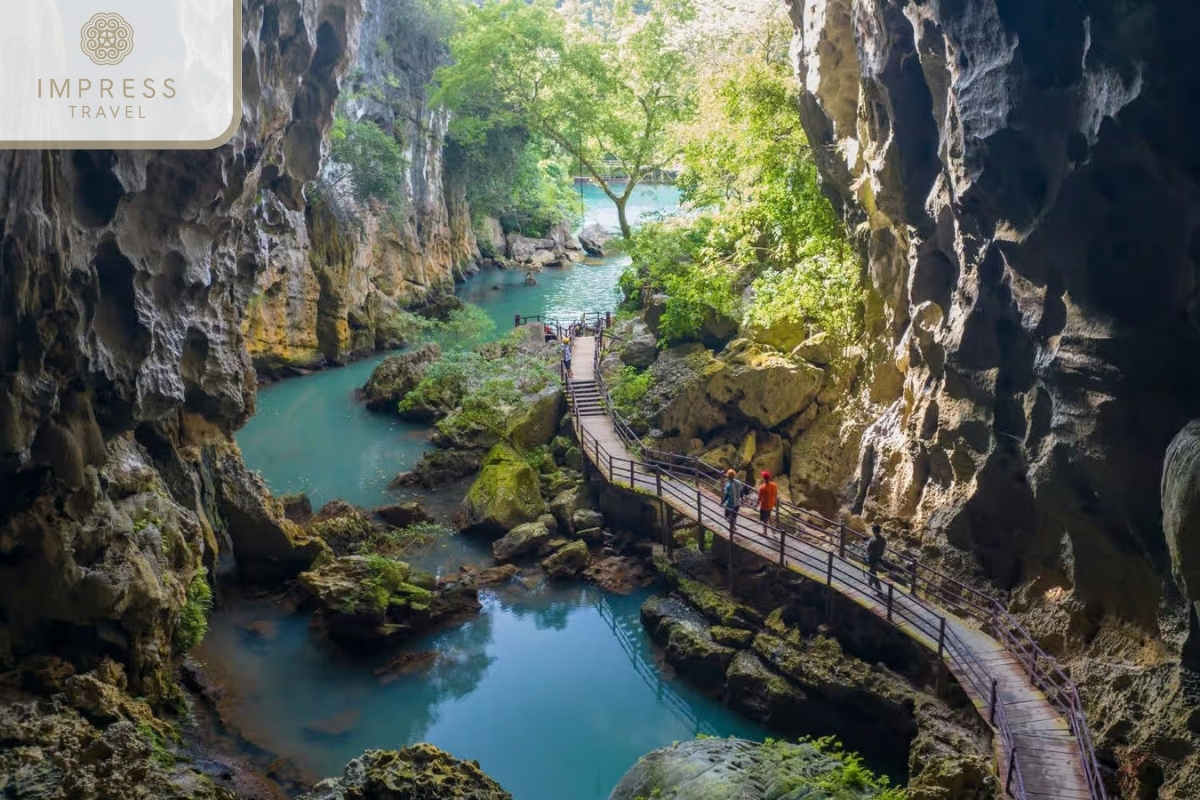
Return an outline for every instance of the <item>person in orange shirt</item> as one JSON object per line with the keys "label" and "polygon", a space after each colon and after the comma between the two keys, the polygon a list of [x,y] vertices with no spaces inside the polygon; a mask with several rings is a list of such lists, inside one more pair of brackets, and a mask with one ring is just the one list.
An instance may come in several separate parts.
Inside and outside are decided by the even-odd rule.
{"label": "person in orange shirt", "polygon": [[760,522],[767,523],[777,504],[778,486],[771,478],[771,474],[767,471],[763,471],[761,476],[763,482],[759,489],[759,504],[758,502]]}

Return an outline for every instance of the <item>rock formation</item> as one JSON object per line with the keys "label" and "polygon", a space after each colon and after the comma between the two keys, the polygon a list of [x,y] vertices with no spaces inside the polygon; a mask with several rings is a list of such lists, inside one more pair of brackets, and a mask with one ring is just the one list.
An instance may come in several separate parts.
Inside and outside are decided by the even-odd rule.
{"label": "rock formation", "polygon": [[324,546],[308,540],[243,465],[231,433],[253,413],[255,382],[241,330],[259,275],[270,270],[278,248],[294,248],[293,224],[303,229],[304,185],[316,177],[340,79],[356,49],[361,9],[357,0],[249,0],[245,3],[243,124],[229,145],[210,151],[0,151],[0,529],[0,671],[38,652],[56,652],[79,672],[95,669],[105,657],[122,670],[121,687],[156,704],[178,697],[171,674],[177,654],[174,636],[191,581],[214,572],[220,552],[231,552],[248,576],[296,575]]}
{"label": "rock formation", "polygon": [[791,4],[802,117],[829,197],[860,236],[869,288],[868,322],[873,343],[856,397],[796,445],[809,455],[848,450],[850,457],[818,459],[822,482],[841,487],[840,503],[874,518],[891,518],[905,540],[978,584],[1011,594],[1013,608],[1047,650],[1069,665],[1083,695],[1101,754],[1122,797],[1200,797],[1200,680],[1200,624],[1181,589],[1191,567],[1171,569],[1180,542],[1200,536],[1186,512],[1172,518],[1188,528],[1165,534],[1157,487],[1168,443],[1196,412],[1200,383],[1196,369],[1198,226],[1191,201],[1197,189],[1190,97],[1200,66],[1191,35],[1200,19],[1196,4],[1091,0],[1066,5],[973,0],[946,4],[796,0]]}
{"label": "rock formation", "polygon": [[302,796],[300,800],[392,800],[396,798],[411,798],[419,800],[511,800],[511,795],[480,770],[478,762],[461,761],[429,744],[420,744],[398,751],[370,750],[347,764],[342,778],[323,780],[309,793]]}
{"label": "rock formation", "polygon": [[400,344],[389,327],[396,312],[453,290],[453,285],[479,258],[465,194],[464,176],[444,146],[450,117],[445,110],[429,104],[427,87],[435,70],[448,56],[436,22],[421,0],[367,0],[360,35],[363,43],[347,84],[343,111],[350,119],[371,121],[398,138],[408,164],[398,211],[357,203],[342,192],[327,192],[283,216],[268,219],[262,235],[266,267],[259,272],[243,326],[247,346],[259,371],[274,376],[290,368],[336,364]]}

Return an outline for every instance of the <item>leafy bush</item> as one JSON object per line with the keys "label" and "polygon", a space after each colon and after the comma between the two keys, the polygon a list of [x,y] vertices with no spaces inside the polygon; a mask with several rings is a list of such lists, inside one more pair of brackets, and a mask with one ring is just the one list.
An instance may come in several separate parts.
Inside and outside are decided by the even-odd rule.
{"label": "leafy bush", "polygon": [[754,298],[745,311],[744,321],[749,325],[766,328],[785,321],[804,323],[827,334],[835,352],[852,343],[859,331],[859,314],[864,295],[856,273],[829,256],[823,254],[807,258],[791,270],[766,270],[752,285]]}
{"label": "leafy bush", "polygon": [[616,410],[627,419],[634,416],[637,410],[638,404],[650,389],[653,383],[653,378],[649,371],[640,372],[632,366],[623,366],[610,387],[610,394]]}
{"label": "leafy bush", "polygon": [[330,158],[334,163],[332,181],[325,191],[329,192],[347,182],[355,199],[363,203],[375,201],[394,211],[401,207],[403,196],[401,190],[404,184],[407,161],[400,143],[392,135],[370,120],[353,120],[340,114],[335,120],[331,134]]}
{"label": "leafy bush", "polygon": [[174,642],[177,653],[185,654],[201,642],[208,631],[208,615],[213,605],[213,594],[207,580],[207,570],[202,567],[194,575],[186,591],[186,601],[180,613],[179,623],[175,633]]}

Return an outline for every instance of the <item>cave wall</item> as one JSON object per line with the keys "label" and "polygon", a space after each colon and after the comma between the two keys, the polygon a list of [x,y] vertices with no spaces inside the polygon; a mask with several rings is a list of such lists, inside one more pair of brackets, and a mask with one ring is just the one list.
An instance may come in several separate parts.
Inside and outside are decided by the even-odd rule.
{"label": "cave wall", "polygon": [[344,188],[326,194],[283,224],[284,229],[307,228],[305,233],[268,246],[271,254],[267,269],[260,272],[244,327],[248,349],[259,372],[273,376],[289,366],[309,367],[340,363],[400,344],[389,331],[389,317],[397,310],[415,306],[452,291],[455,280],[462,280],[479,258],[461,171],[445,150],[449,113],[428,103],[428,88],[435,70],[448,59],[444,30],[422,0],[367,0],[358,38],[362,43],[346,84],[342,107],[349,118],[370,120],[397,137],[408,162],[398,211],[357,203]]}
{"label": "cave wall", "polygon": [[277,249],[297,249],[305,231],[303,186],[318,172],[340,80],[355,55],[361,11],[359,0],[244,0],[243,121],[231,144],[210,151],[0,151],[0,550],[0,672],[32,652],[58,652],[88,669],[107,656],[128,668],[131,692],[158,699],[171,691],[172,638],[188,585],[203,565],[212,573],[232,551],[247,577],[291,575],[316,553],[243,464],[231,435],[254,411],[255,377],[242,334],[243,317]]}
{"label": "cave wall", "polygon": [[1113,0],[1043,3],[1008,0],[793,0],[794,60],[802,90],[801,112],[828,196],[858,236],[865,255],[870,333],[876,344],[868,380],[860,380],[855,405],[864,429],[855,468],[843,475],[843,502],[868,517],[890,521],[899,541],[1009,599],[1045,648],[1069,665],[1080,685],[1113,785],[1126,797],[1200,797],[1200,661],[1197,657],[1196,588],[1180,584],[1179,548],[1165,536],[1158,486],[1168,444],[1200,410],[1197,268],[1200,260],[1200,153],[1191,143],[1198,125],[1191,91],[1200,83],[1200,57],[1191,38],[1200,20],[1196,4]]}

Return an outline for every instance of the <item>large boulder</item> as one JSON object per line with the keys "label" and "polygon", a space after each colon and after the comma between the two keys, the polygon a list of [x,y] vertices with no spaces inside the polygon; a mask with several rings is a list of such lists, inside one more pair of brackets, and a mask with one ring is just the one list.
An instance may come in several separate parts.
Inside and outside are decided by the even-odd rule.
{"label": "large boulder", "polygon": [[404,528],[410,525],[433,521],[433,518],[418,501],[410,501],[376,508],[373,513],[386,524],[395,528]]}
{"label": "large boulder", "polygon": [[587,566],[590,558],[587,545],[584,541],[576,540],[562,547],[540,563],[550,578],[555,579],[573,578],[579,575]]}
{"label": "large boulder", "polygon": [[509,562],[534,555],[552,538],[552,533],[546,525],[539,521],[521,524],[515,527],[502,537],[494,542],[492,546],[493,554],[496,560],[502,563]]}
{"label": "large boulder", "polygon": [[392,483],[393,487],[408,486],[419,486],[429,489],[436,489],[474,473],[480,469],[484,455],[482,451],[469,449],[438,449],[427,450],[411,471],[399,474]]}
{"label": "large boulder", "polygon": [[398,413],[398,406],[401,400],[416,387],[423,377],[429,365],[441,357],[442,353],[441,348],[435,343],[427,343],[411,351],[387,357],[374,369],[361,391],[362,396],[370,410]]}
{"label": "large boulder", "polygon": [[795,721],[803,716],[802,707],[805,700],[804,694],[784,678],[767,668],[755,654],[742,650],[735,655],[726,674],[726,695],[728,704],[738,712],[775,730],[787,730],[795,727]]}
{"label": "large boulder", "polygon": [[481,770],[477,761],[460,761],[430,744],[421,743],[396,751],[370,750],[347,764],[341,777],[327,779],[316,784],[310,792],[300,796],[299,800],[512,800],[512,796]]}
{"label": "large boulder", "polygon": [[836,797],[840,800],[867,800],[883,796],[884,792],[870,776],[864,776],[860,767],[850,776],[848,766],[842,759],[825,754],[811,744],[759,743],[745,740],[712,738],[678,743],[643,756],[622,778],[609,796],[609,800],[634,800],[651,797],[662,800],[781,800]]}
{"label": "large boulder", "polygon": [[575,514],[578,510],[588,508],[590,504],[586,487],[581,484],[561,491],[553,499],[550,504],[550,510],[558,522],[561,530],[565,532],[574,532],[573,519]]}
{"label": "large boulder", "polygon": [[547,235],[555,244],[556,248],[563,251],[580,251],[582,246],[578,238],[572,233],[570,225],[566,222],[561,222],[551,228]]}
{"label": "large boulder", "polygon": [[507,445],[497,444],[488,455],[479,476],[472,485],[464,501],[464,532],[501,533],[511,530],[524,523],[533,522],[547,510],[541,495],[538,474],[529,463]]}
{"label": "large boulder", "polygon": [[822,370],[804,361],[794,361],[777,353],[767,351],[746,340],[740,340],[726,349],[706,376],[706,392],[714,401],[737,409],[741,414],[765,428],[772,428],[801,412],[817,398],[825,378]]}
{"label": "large boulder", "polygon": [[350,649],[361,651],[375,650],[431,628],[465,613],[477,611],[480,607],[475,589],[463,586],[432,587],[430,576],[411,569],[407,563],[382,556],[346,556],[330,560],[317,568],[301,574],[296,587],[303,605],[315,610],[330,639]]}
{"label": "large boulder", "polygon": [[548,444],[554,439],[560,418],[565,411],[565,400],[563,390],[556,383],[536,395],[519,411],[514,415],[508,429],[509,440],[521,448],[530,449]]}
{"label": "large boulder", "polygon": [[552,256],[555,248],[555,242],[551,239],[546,238],[538,239],[526,237],[514,233],[507,236],[508,256],[513,260],[518,262],[529,263],[533,261],[536,254],[540,251],[550,251]]}
{"label": "large boulder", "polygon": [[649,334],[645,334],[629,340],[622,350],[620,356],[622,363],[640,369],[647,369],[657,360],[659,352],[656,338]]}
{"label": "large boulder", "polygon": [[578,241],[587,254],[594,257],[602,257],[606,255],[605,246],[613,237],[605,227],[597,223],[592,223],[585,227],[578,237]]}

